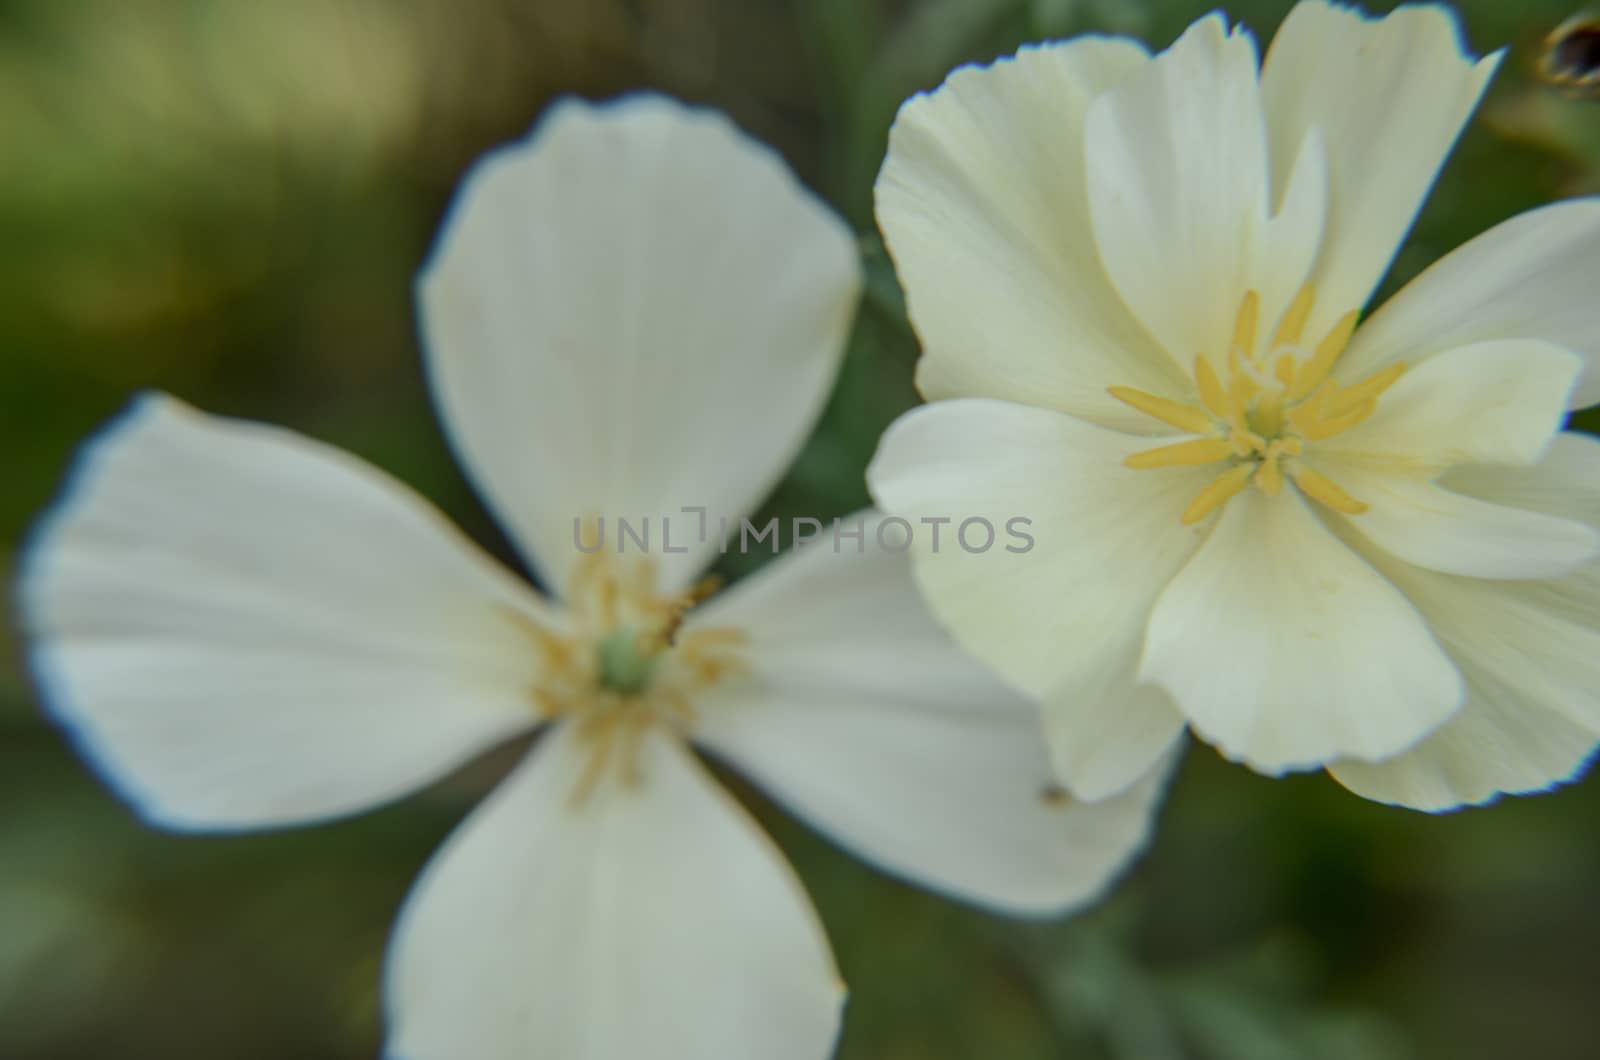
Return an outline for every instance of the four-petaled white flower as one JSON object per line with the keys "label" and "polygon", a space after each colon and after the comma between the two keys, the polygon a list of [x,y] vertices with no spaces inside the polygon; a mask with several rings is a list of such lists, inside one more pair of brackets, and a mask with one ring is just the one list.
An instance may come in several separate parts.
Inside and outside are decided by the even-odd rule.
{"label": "four-petaled white flower", "polygon": [[1568,409],[1600,401],[1600,200],[1566,201],[1511,219],[1440,260],[1358,328],[1357,321],[1498,62],[1464,55],[1453,16],[1441,7],[1407,7],[1381,19],[1310,1],[1293,9],[1259,68],[1253,38],[1209,16],[1154,58],[1130,41],[1098,37],[1028,49],[986,68],[965,68],[900,111],[877,188],[877,211],[924,348],[918,384],[933,404],[911,412],[887,434],[869,475],[878,504],[895,515],[1028,515],[1037,547],[1003,566],[952,550],[916,558],[917,579],[944,623],[971,649],[1044,704],[1057,769],[1080,798],[1123,790],[1189,728],[1230,756],[1268,774],[1320,766],[1369,798],[1434,810],[1546,787],[1578,772],[1600,736],[1600,572],[1594,564],[1600,508],[1600,444],[1561,430]]}
{"label": "four-petaled white flower", "polygon": [[1093,807],[1060,797],[1039,739],[1037,712],[960,653],[922,610],[905,556],[818,541],[703,604],[692,586],[719,543],[645,557],[575,548],[574,516],[649,516],[695,506],[740,517],[771,487],[812,426],[834,377],[860,282],[852,236],[765,150],[717,116],[649,96],[609,105],[560,104],[528,142],[496,153],[473,173],[419,287],[432,382],[458,453],[525,558],[560,595],[547,601],[469,544],[417,495],[353,457],[278,428],[208,417],[161,396],[145,398],[92,445],[26,561],[21,599],[42,689],[85,753],[146,819],[174,829],[235,830],[300,824],[361,811],[422,787],[497,741],[543,727],[533,750],[430,864],[403,911],[387,969],[388,1055],[414,1060],[820,1059],[837,1035],[842,988],[812,907],[773,845],[687,750],[689,740],[741,770],[794,811],[884,870],[992,908],[1026,915],[1059,911],[1092,898],[1145,840],[1159,781]]}

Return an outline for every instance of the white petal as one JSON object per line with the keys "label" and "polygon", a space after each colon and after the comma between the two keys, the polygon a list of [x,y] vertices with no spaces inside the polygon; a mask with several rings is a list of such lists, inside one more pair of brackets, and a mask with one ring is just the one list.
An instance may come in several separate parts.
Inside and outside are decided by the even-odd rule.
{"label": "white petal", "polygon": [[[470,173],[419,286],[432,379],[449,433],[485,496],[530,559],[559,590],[575,556],[574,519],[603,515],[614,541],[616,518],[647,519],[667,592],[691,580],[717,547],[714,536],[697,541],[698,517],[680,512],[687,505],[736,520],[754,507],[782,474],[810,430],[835,376],[859,286],[859,267],[849,230],[797,181],[774,152],[742,135],[725,117],[653,96],[634,96],[610,104],[558,103],[527,140],[493,153]],[[662,519],[671,517],[671,553],[662,544]]]}
{"label": "white petal", "polygon": [[1363,325],[1341,358],[1341,369],[1361,374],[1395,360],[1413,364],[1462,345],[1508,339],[1540,340],[1583,354],[1585,372],[1570,401],[1574,408],[1600,403],[1600,301],[1594,297],[1594,276],[1600,272],[1600,199],[1590,198],[1557,203],[1524,213],[1499,225],[1448,254],[1409,283]]}
{"label": "white petal", "polygon": [[990,396],[1061,409],[1108,422],[1145,428],[1143,417],[1107,397],[1106,386],[1131,385],[1167,393],[1187,384],[1128,313],[1106,276],[1089,234],[1082,119],[1092,99],[1146,64],[1147,53],[1133,41],[1082,37],[1069,43],[1031,47],[987,67],[962,67],[933,93],[914,96],[903,106],[891,131],[888,153],[875,189],[877,216],[906,292],[909,313],[924,347],[917,383],[927,397]]}
{"label": "white petal", "polygon": [[525,692],[538,670],[519,622],[542,616],[540,602],[405,487],[347,454],[278,428],[208,417],[163,396],[145,397],[90,445],[24,563],[20,602],[45,700],[115,786],[148,818],[171,827],[228,829],[300,823],[368,808],[425,785],[485,747],[537,722]]}
{"label": "white petal", "polygon": [[1363,307],[1402,243],[1439,170],[1497,66],[1499,54],[1475,62],[1463,50],[1456,18],[1443,6],[1404,7],[1382,18],[1369,18],[1350,8],[1311,0],[1295,5],[1272,42],[1262,72],[1262,91],[1269,129],[1272,169],[1281,181],[1310,130],[1319,130],[1328,151],[1330,194],[1327,229],[1315,274],[1317,298],[1305,333],[1324,335],[1345,312]]}
{"label": "white petal", "polygon": [[[1417,747],[1395,758],[1376,763],[1344,761],[1331,768],[1341,782],[1367,797],[1433,811],[1486,801],[1498,793],[1527,793],[1575,778],[1591,758],[1600,735],[1600,564],[1554,581],[1487,582],[1420,571],[1375,553],[1373,560],[1407,593],[1460,664],[1468,683],[1468,698],[1462,712]],[[1462,469],[1447,476],[1446,484],[1495,504],[1520,506],[1554,517],[1600,524],[1600,441],[1564,433],[1536,467]]]}
{"label": "white petal", "polygon": [[588,758],[571,726],[562,726],[462,825],[432,861],[408,899],[395,933],[385,981],[390,1037],[385,1055],[400,1060],[485,1060],[658,1058],[662,1060],[825,1060],[836,1038],[844,992],[814,910],[775,845],[675,739],[653,730],[640,745],[640,784],[604,781],[579,806],[571,803]]}
{"label": "white petal", "polygon": [[1415,748],[1377,763],[1345,758],[1329,766],[1329,772],[1351,791],[1371,800],[1433,812],[1489,802],[1498,794],[1528,794],[1544,791],[1581,773],[1592,758],[1600,735],[1545,707],[1522,692],[1499,681],[1465,657],[1458,657],[1467,683],[1467,698],[1461,712]]}
{"label": "white petal", "polygon": [[1493,503],[1514,506],[1560,518],[1600,525],[1600,439],[1586,434],[1563,432],[1555,437],[1537,463],[1529,467],[1489,465],[1465,466],[1452,469],[1440,481],[1446,487]]}
{"label": "white petal", "polygon": [[1138,662],[1143,640],[1128,641],[1122,649],[1091,656],[1085,653],[1069,678],[1043,698],[1042,709],[1052,760],[1057,776],[1074,795],[1095,802],[1126,791],[1180,744],[1187,722],[1164,688],[1138,682]]}
{"label": "white petal", "polygon": [[1275,231],[1268,228],[1269,198],[1266,137],[1253,39],[1242,29],[1229,34],[1220,14],[1199,20],[1169,49],[1091,106],[1086,122],[1089,196],[1094,237],[1108,273],[1131,310],[1185,372],[1198,352],[1224,356],[1229,349],[1243,293],[1264,283],[1262,312],[1274,321],[1302,282],[1320,239],[1325,190],[1323,149],[1316,136],[1300,138],[1296,156],[1287,159],[1296,187],[1285,193],[1287,226]]}
{"label": "white petal", "polygon": [[[916,579],[937,615],[962,643],[1018,687],[1036,697],[1050,693],[1099,657],[1138,641],[1152,601],[1200,541],[1200,533],[1179,523],[1181,511],[1215,474],[1209,468],[1138,472],[1122,465],[1126,456],[1152,441],[1094,427],[1065,414],[985,399],[969,399],[924,405],[900,418],[886,433],[868,473],[869,486],[882,509],[915,525],[914,555]],[[987,519],[998,531],[997,546],[979,555],[951,545],[950,530],[968,518]],[[930,520],[950,520],[935,550]],[[1030,536],[1031,546],[1005,532],[1013,519],[1017,530]]]}
{"label": "white petal", "polygon": [[[1177,737],[1184,723],[1162,692],[1133,688],[1134,663],[1153,602],[1200,540],[1200,532],[1180,524],[1180,512],[1214,475],[1208,468],[1140,472],[1123,467],[1124,458],[1152,441],[1091,426],[1065,414],[975,398],[937,403],[904,415],[885,435],[867,476],[875,497],[885,510],[916,524],[915,570],[919,585],[938,616],[962,643],[1018,688],[1043,701],[1047,731],[1061,779],[1081,798],[1100,799],[1134,783]],[[986,519],[999,531],[999,545],[981,554],[971,554],[950,540],[950,531],[968,518]],[[944,546],[934,551],[930,520],[948,519]],[[1013,526],[1032,543],[1005,533]]]}
{"label": "white petal", "polygon": [[1273,498],[1252,489],[1228,502],[1211,537],[1162,595],[1151,617],[1141,675],[1167,687],[1196,730],[1229,756],[1273,775],[1347,756],[1373,758],[1399,751],[1439,725],[1461,705],[1461,677],[1407,599],[1328,530],[1293,489]]}
{"label": "white petal", "polygon": [[[1559,712],[1595,732],[1600,732],[1600,564],[1592,564],[1571,575],[1535,581],[1491,582],[1441,575],[1402,566],[1389,574],[1417,604],[1452,653],[1472,660],[1524,697]],[[1480,469],[1450,475],[1445,481],[1454,488],[1492,503],[1525,506],[1550,516],[1600,524],[1600,442],[1584,436],[1563,433],[1540,464],[1530,468]]]}
{"label": "white petal", "polygon": [[1474,499],[1418,478],[1373,472],[1348,461],[1336,466],[1330,462],[1326,474],[1348,493],[1370,507],[1368,511],[1347,518],[1350,526],[1399,559],[1432,570],[1481,578],[1526,579],[1552,577],[1571,572],[1600,555],[1600,533],[1583,523]]}
{"label": "white petal", "polygon": [[1526,464],[1537,460],[1565,420],[1568,396],[1582,366],[1579,357],[1558,347],[1532,340],[1497,340],[1461,347],[1431,358],[1412,368],[1378,400],[1376,413],[1357,426],[1316,445],[1316,454],[1354,457],[1400,473],[1438,471],[1457,464],[1484,463]]}
{"label": "white petal", "polygon": [[1146,840],[1166,769],[1146,770],[1144,780],[1122,797],[1095,805],[1074,802],[1056,790],[1036,710],[965,654],[935,624],[915,589],[908,556],[821,540],[785,557],[706,607],[702,622],[743,628],[750,638],[744,657],[751,673],[704,704],[695,739],[744,771],[790,808],[863,858],[912,881],[1007,913],[1057,914],[1097,897]]}

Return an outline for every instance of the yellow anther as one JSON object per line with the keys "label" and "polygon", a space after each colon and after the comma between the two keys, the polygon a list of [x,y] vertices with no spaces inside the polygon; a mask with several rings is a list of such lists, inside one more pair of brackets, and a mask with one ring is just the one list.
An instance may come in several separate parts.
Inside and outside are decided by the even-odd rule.
{"label": "yellow anther", "polygon": [[1301,342],[1314,307],[1314,288],[1306,283],[1283,312],[1268,346],[1256,350],[1262,301],[1257,291],[1246,291],[1238,307],[1230,349],[1194,357],[1194,381],[1201,405],[1197,406],[1126,387],[1109,388],[1115,398],[1165,424],[1200,437],[1137,452],[1123,459],[1128,468],[1154,469],[1223,463],[1229,465],[1190,502],[1180,517],[1185,526],[1200,522],[1253,482],[1267,496],[1281,495],[1288,478],[1315,502],[1345,514],[1360,514],[1368,507],[1298,460],[1309,445],[1347,431],[1375,413],[1379,398],[1405,373],[1404,365],[1392,365],[1351,386],[1342,388],[1331,379],[1332,369],[1352,339],[1359,318],[1356,310],[1343,315],[1308,354]]}
{"label": "yellow anther", "polygon": [[1324,415],[1330,419],[1337,418],[1375,401],[1402,377],[1406,370],[1405,364],[1396,363],[1369,376],[1365,379],[1351,386],[1334,391],[1324,402]]}
{"label": "yellow anther", "polygon": [[1300,290],[1280,320],[1272,342],[1274,348],[1299,342],[1312,307],[1314,299],[1314,287],[1308,282]]}
{"label": "yellow anther", "polygon": [[1195,357],[1194,376],[1203,405],[1215,416],[1220,419],[1228,419],[1232,413],[1228,394],[1207,357],[1201,353]]}
{"label": "yellow anther", "polygon": [[1258,435],[1246,429],[1235,428],[1228,436],[1228,441],[1233,455],[1239,457],[1247,457],[1262,450],[1267,443]]}
{"label": "yellow anther", "polygon": [[1179,520],[1185,525],[1193,525],[1220,507],[1246,487],[1255,471],[1254,463],[1246,463],[1237,466],[1217,477],[1200,492],[1182,513]]}
{"label": "yellow anther", "polygon": [[1377,405],[1376,400],[1370,400],[1337,416],[1328,416],[1326,410],[1331,395],[1297,406],[1291,417],[1291,422],[1298,432],[1300,437],[1309,442],[1322,441],[1340,434],[1363,422],[1375,412]]}
{"label": "yellow anther", "polygon": [[1295,379],[1297,363],[1295,357],[1289,353],[1284,353],[1279,356],[1274,363],[1273,370],[1274,377],[1287,387]]}
{"label": "yellow anther", "polygon": [[1184,466],[1199,466],[1229,459],[1235,451],[1228,441],[1218,438],[1206,438],[1193,440],[1134,453],[1125,458],[1124,463],[1128,468],[1145,469]]}
{"label": "yellow anther", "polygon": [[1253,481],[1267,496],[1276,496],[1280,494],[1283,486],[1283,476],[1278,451],[1271,447],[1262,460]]}
{"label": "yellow anther", "polygon": [[1360,514],[1368,510],[1368,505],[1353,498],[1325,476],[1299,463],[1288,472],[1295,483],[1308,497],[1337,512],[1351,515]]}
{"label": "yellow anther", "polygon": [[1111,396],[1143,413],[1188,433],[1199,434],[1209,434],[1215,427],[1212,417],[1203,409],[1190,405],[1157,396],[1134,388],[1117,386],[1108,389]]}
{"label": "yellow anther", "polygon": [[1247,358],[1254,358],[1260,310],[1260,297],[1258,291],[1253,289],[1246,292],[1237,311],[1230,353],[1238,353]]}
{"label": "yellow anther", "polygon": [[1333,366],[1346,347],[1354,332],[1359,315],[1358,311],[1353,310],[1342,317],[1330,332],[1317,346],[1312,357],[1297,368],[1294,378],[1285,395],[1287,401],[1294,402],[1302,399],[1312,393],[1327,377]]}

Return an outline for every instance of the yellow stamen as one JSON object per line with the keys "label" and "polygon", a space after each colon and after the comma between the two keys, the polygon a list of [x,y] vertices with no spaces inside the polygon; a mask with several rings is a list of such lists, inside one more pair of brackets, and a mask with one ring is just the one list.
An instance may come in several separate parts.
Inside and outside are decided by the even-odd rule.
{"label": "yellow stamen", "polygon": [[1278,496],[1281,492],[1283,484],[1283,476],[1281,467],[1276,455],[1272,453],[1263,460],[1253,481],[1268,496]]}
{"label": "yellow stamen", "polygon": [[1368,505],[1353,498],[1325,476],[1301,464],[1291,469],[1289,473],[1296,485],[1310,498],[1335,511],[1349,515],[1361,514],[1369,509]]}
{"label": "yellow stamen", "polygon": [[1233,455],[1241,458],[1248,457],[1261,450],[1267,444],[1260,436],[1246,429],[1235,428],[1228,436],[1228,441]]}
{"label": "yellow stamen", "polygon": [[1201,434],[1210,433],[1214,428],[1213,420],[1204,409],[1157,396],[1134,388],[1117,386],[1108,389],[1111,396],[1143,413],[1188,433]]}
{"label": "yellow stamen", "polygon": [[1271,344],[1275,347],[1297,343],[1300,339],[1311,310],[1314,298],[1314,287],[1308,282],[1300,290],[1280,321]]}
{"label": "yellow stamen", "polygon": [[1200,492],[1182,513],[1179,520],[1185,525],[1194,525],[1244,489],[1255,471],[1255,464],[1247,463],[1237,466],[1217,477]]}
{"label": "yellow stamen", "polygon": [[1292,354],[1284,353],[1278,357],[1274,365],[1274,377],[1287,388],[1292,382],[1296,373],[1296,359]]}
{"label": "yellow stamen", "polygon": [[1143,469],[1183,466],[1198,466],[1226,460],[1233,454],[1233,446],[1219,437],[1193,440],[1134,453],[1125,458],[1124,463],[1128,468]]}
{"label": "yellow stamen", "polygon": [[1402,377],[1406,370],[1406,364],[1395,363],[1357,383],[1334,392],[1325,402],[1324,415],[1330,419],[1338,417],[1376,400]]}
{"label": "yellow stamen", "polygon": [[1337,359],[1343,352],[1354,332],[1359,315],[1358,311],[1353,310],[1341,317],[1330,332],[1315,349],[1313,356],[1299,367],[1285,395],[1286,401],[1295,402],[1312,393],[1327,377]]}
{"label": "yellow stamen", "polygon": [[1258,291],[1246,291],[1238,307],[1229,349],[1198,354],[1194,360],[1194,381],[1200,404],[1196,406],[1125,387],[1109,388],[1117,399],[1167,425],[1198,436],[1125,456],[1124,466],[1139,470],[1220,464],[1225,466],[1186,507],[1180,518],[1185,525],[1197,524],[1253,483],[1267,496],[1281,495],[1288,478],[1309,498],[1334,511],[1355,515],[1369,508],[1299,460],[1309,445],[1345,432],[1374,414],[1379,399],[1405,373],[1404,365],[1391,365],[1346,388],[1333,381],[1332,370],[1355,334],[1359,312],[1346,312],[1311,350],[1301,343],[1315,306],[1314,287],[1306,283],[1283,311],[1268,345],[1256,350],[1262,303]]}
{"label": "yellow stamen", "polygon": [[1196,356],[1194,370],[1195,379],[1202,402],[1212,415],[1221,419],[1228,419],[1231,411],[1228,394],[1207,357],[1202,354]]}
{"label": "yellow stamen", "polygon": [[1325,409],[1330,399],[1326,396],[1297,407],[1290,418],[1304,441],[1321,441],[1345,432],[1371,416],[1376,409],[1376,400],[1370,400],[1335,417],[1328,416]]}

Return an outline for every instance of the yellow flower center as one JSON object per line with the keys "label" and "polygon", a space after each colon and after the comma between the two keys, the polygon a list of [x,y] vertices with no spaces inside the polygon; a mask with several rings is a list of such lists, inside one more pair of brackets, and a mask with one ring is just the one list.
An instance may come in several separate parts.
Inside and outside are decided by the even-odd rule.
{"label": "yellow flower center", "polygon": [[609,769],[616,766],[625,785],[639,784],[638,751],[641,739],[651,725],[690,726],[696,718],[691,695],[744,670],[737,651],[747,639],[741,630],[730,628],[681,629],[688,611],[713,591],[716,583],[708,578],[682,597],[661,596],[656,590],[656,568],[650,557],[620,557],[600,551],[583,555],[572,578],[567,600],[571,628],[555,630],[519,614],[517,618],[542,661],[541,676],[529,693],[542,718],[571,718],[589,749],[589,761],[571,798],[574,806],[581,805]]}
{"label": "yellow flower center", "polygon": [[1339,386],[1329,373],[1354,333],[1358,312],[1347,312],[1316,345],[1302,344],[1302,335],[1313,304],[1314,290],[1308,283],[1294,299],[1268,343],[1258,346],[1259,293],[1253,290],[1246,293],[1236,316],[1233,338],[1220,372],[1204,352],[1195,357],[1194,381],[1201,403],[1188,404],[1127,387],[1110,387],[1111,396],[1161,422],[1201,437],[1132,454],[1124,462],[1130,468],[1145,469],[1222,464],[1229,465],[1185,508],[1180,520],[1187,525],[1197,523],[1253,483],[1270,497],[1280,493],[1286,476],[1309,498],[1343,514],[1361,514],[1369,507],[1299,459],[1311,444],[1336,436],[1372,416],[1380,396],[1402,376],[1406,366],[1395,363],[1349,386]]}

